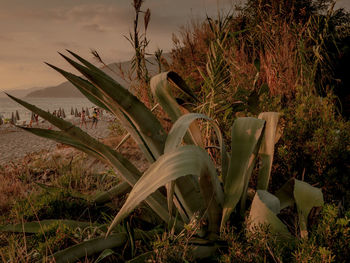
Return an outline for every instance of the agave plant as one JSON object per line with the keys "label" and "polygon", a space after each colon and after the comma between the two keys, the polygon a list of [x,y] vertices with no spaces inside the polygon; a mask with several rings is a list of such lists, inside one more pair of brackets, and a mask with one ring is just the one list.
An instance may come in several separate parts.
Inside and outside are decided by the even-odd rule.
{"label": "agave plant", "polygon": [[[245,213],[247,208],[248,184],[257,159],[260,159],[258,181],[258,188],[253,199],[249,217],[253,231],[256,224],[269,224],[272,231],[284,238],[292,236],[277,215],[280,210],[295,203],[298,209],[300,226],[302,236],[306,236],[307,217],[312,207],[322,205],[323,200],[321,190],[294,179],[288,182],[275,196],[267,192],[273,158],[274,146],[280,135],[279,114],[272,112],[261,113],[257,118],[248,117],[236,119],[232,127],[231,152],[227,153],[222,135],[215,121],[202,114],[190,113],[178,104],[172,95],[171,88],[173,86],[181,90],[190,97],[196,98],[184,81],[174,72],[161,73],[151,78],[151,89],[154,96],[174,123],[170,131],[167,135],[160,122],[146,106],[127,90],[98,68],[74,53],[68,51],[79,63],[61,54],[67,61],[86,78],[80,77],[49,64],[48,65],[60,73],[88,98],[94,104],[114,114],[132,137],[151,164],[143,174],[129,161],[116,151],[93,138],[74,125],[13,96],[8,96],[57,127],[60,131],[21,127],[32,133],[72,146],[109,164],[123,180],[122,184],[92,199],[97,202],[105,202],[120,191],[128,191],[130,185],[132,189],[127,200],[108,228],[107,235],[110,242],[102,245],[100,238],[87,244],[73,247],[65,251],[64,262],[71,261],[88,251],[88,255],[98,252],[98,248],[115,247],[117,235],[125,239],[125,234],[116,234],[113,228],[142,202],[146,202],[163,221],[178,231],[198,213],[208,222],[205,238],[209,240],[217,239],[233,213]],[[216,146],[220,151],[220,167],[215,166],[203,144],[199,127],[195,124],[199,119],[210,123],[216,135]],[[62,253],[53,255],[58,263]],[[9,231],[14,228],[7,226],[0,230]],[[165,186],[166,191],[159,188]],[[94,242],[100,245],[95,247]]]}

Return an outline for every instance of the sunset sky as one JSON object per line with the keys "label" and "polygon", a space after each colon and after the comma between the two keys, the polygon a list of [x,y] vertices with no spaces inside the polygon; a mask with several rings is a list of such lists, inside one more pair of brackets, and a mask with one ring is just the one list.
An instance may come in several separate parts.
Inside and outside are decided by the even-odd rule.
{"label": "sunset sky", "polygon": [[[122,35],[127,35],[132,26],[133,16],[133,11],[130,0],[0,0],[0,74],[1,80],[0,90],[22,89],[34,87],[43,87],[55,85],[65,81],[62,77],[45,65],[44,61],[69,69],[68,65],[58,56],[57,51],[64,52],[65,49],[71,49],[86,58],[91,59],[90,49],[96,49],[107,63],[125,61],[130,59],[132,55],[131,47]],[[150,53],[158,47],[168,52],[172,46],[172,34],[179,31],[180,26],[185,25],[192,19],[203,19],[207,13],[214,16],[217,12],[217,8],[227,10],[241,0],[146,0],[142,9],[150,8],[152,13],[148,33],[151,42],[149,48]],[[338,5],[350,7],[350,0],[340,0]]]}

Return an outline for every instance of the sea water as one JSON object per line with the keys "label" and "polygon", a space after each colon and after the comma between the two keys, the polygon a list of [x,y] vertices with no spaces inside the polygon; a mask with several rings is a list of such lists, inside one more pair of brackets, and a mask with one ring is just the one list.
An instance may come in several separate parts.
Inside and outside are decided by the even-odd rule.
{"label": "sea water", "polygon": [[[91,114],[90,108],[91,110],[94,106],[88,99],[84,98],[25,98],[21,100],[23,100],[40,108],[51,113],[55,110],[58,112],[59,108],[64,109],[65,113],[68,118],[71,116],[71,108],[76,109],[81,113],[82,108],[88,108]],[[19,122],[25,121],[29,121],[32,113],[21,105],[14,101],[9,98],[0,98],[0,116],[2,119],[11,118],[12,113],[16,114],[16,109],[19,113],[20,121]]]}

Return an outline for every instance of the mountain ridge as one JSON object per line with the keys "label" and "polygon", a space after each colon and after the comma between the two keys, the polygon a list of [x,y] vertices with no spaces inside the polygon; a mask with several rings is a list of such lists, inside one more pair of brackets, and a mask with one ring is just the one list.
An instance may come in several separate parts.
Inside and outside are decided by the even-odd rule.
{"label": "mountain ridge", "polygon": [[[61,98],[81,98],[85,96],[68,81],[66,81],[54,86],[52,86],[33,91],[26,95],[26,97],[37,98],[45,97],[50,98],[50,97]],[[128,70],[130,63],[128,60],[127,62],[117,63],[112,63],[100,69],[102,70],[122,85],[127,85],[126,81],[115,72],[119,72],[119,64],[123,70]]]}
{"label": "mountain ridge", "polygon": [[[43,97],[70,98],[77,98],[84,97],[84,95],[68,81],[66,81],[58,85],[39,89],[29,93],[24,96],[26,97],[37,98]],[[109,64],[101,68],[102,72],[103,71],[115,80],[124,87],[127,88],[129,87],[130,83],[121,77],[119,73],[121,69],[128,77],[128,73],[131,67],[131,61],[125,61],[127,62],[113,63]],[[157,73],[157,64],[154,57],[146,58],[151,63],[148,63],[148,69],[150,74],[154,74]],[[167,53],[162,56],[168,60],[171,54]]]}
{"label": "mountain ridge", "polygon": [[43,87],[35,87],[31,88],[21,89],[7,90],[3,90],[3,93],[1,89],[0,94],[0,98],[7,98],[7,95],[5,93],[11,94],[13,96],[17,97],[22,98],[35,91],[43,89]]}

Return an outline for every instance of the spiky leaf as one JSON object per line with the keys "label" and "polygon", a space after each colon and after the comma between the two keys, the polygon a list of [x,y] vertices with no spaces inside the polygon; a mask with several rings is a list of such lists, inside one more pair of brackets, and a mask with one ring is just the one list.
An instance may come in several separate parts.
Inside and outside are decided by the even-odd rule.
{"label": "spiky leaf", "polygon": [[70,220],[69,220],[47,219],[49,220],[45,220],[34,222],[30,222],[22,224],[10,225],[0,226],[0,232],[17,232],[34,233],[38,233],[42,231],[46,227],[55,224],[68,226],[72,228],[78,228],[76,227],[85,228],[92,225],[90,222],[83,222],[71,220]]}
{"label": "spiky leaf", "polygon": [[80,72],[102,93],[113,102],[117,104],[120,109],[131,121],[141,135],[143,140],[147,145],[155,159],[163,153],[165,138],[165,132],[157,118],[153,115],[149,109],[132,94],[113,79],[106,74],[101,70],[71,51],[69,51],[75,58],[85,65],[84,66],[61,54],[70,64]]}
{"label": "spiky leaf", "polygon": [[266,121],[254,118],[247,117],[245,118],[238,118],[234,123],[232,129],[231,155],[229,169],[224,183],[225,197],[221,227],[222,228],[240,200],[247,190],[248,183],[251,175],[251,172],[255,162],[257,150],[259,146],[261,135]]}
{"label": "spiky leaf", "polygon": [[92,198],[92,201],[99,205],[104,204],[110,201],[115,197],[124,195],[130,191],[131,190],[131,186],[127,183],[126,182],[122,182],[120,183],[114,187],[113,187],[107,191],[96,194],[96,196]]}
{"label": "spiky leaf", "polygon": [[273,112],[264,112],[259,114],[258,118],[266,121],[265,127],[259,152],[259,157],[261,161],[261,165],[259,168],[259,174],[258,178],[257,189],[263,190],[267,190],[269,182],[271,171],[274,153],[274,147],[276,143],[280,136],[280,129],[278,124],[279,122],[279,113]]}
{"label": "spiky leaf", "polygon": [[[169,133],[165,146],[165,153],[170,152],[176,149],[180,145],[184,138],[186,133],[190,126],[192,122],[198,119],[203,119],[209,121],[213,127],[216,133],[219,143],[221,154],[223,167],[225,167],[227,163],[227,155],[226,150],[221,132],[217,124],[212,120],[208,117],[202,114],[194,113],[190,113],[180,117],[174,124],[172,128]],[[221,189],[218,177],[216,177],[216,184],[211,186],[211,182],[210,178],[204,179],[206,178],[202,177],[200,185],[202,189],[202,193],[206,202],[211,207],[207,207],[208,214],[212,213],[215,215],[219,214],[218,207],[215,203],[209,203],[212,198],[212,191],[221,191]],[[194,203],[201,204],[199,199],[191,199],[186,201]],[[168,195],[168,204],[170,201]],[[217,226],[217,223],[211,225]],[[170,195],[171,201],[172,199]],[[210,210],[214,209],[214,211]]]}
{"label": "spiky leaf", "polygon": [[299,180],[295,180],[294,195],[295,200],[298,212],[299,220],[299,224],[301,237],[307,237],[308,234],[307,229],[307,223],[308,217],[310,212],[313,207],[319,207],[323,205],[323,195],[321,189],[314,187],[307,183]]}
{"label": "spiky leaf", "polygon": [[[130,162],[119,153],[95,139],[80,129],[69,122],[52,115],[24,101],[9,95],[8,96],[20,104],[48,121],[63,131],[65,135],[69,136],[73,140],[98,153],[116,170],[123,179],[131,185],[134,185],[141,176],[140,171]],[[164,221],[169,222],[169,216],[167,211],[165,197],[160,192],[156,192],[147,199],[146,201],[150,206]]]}
{"label": "spiky leaf", "polygon": [[181,110],[172,93],[171,88],[171,84],[173,84],[173,87],[177,88],[192,98],[197,99],[193,93],[179,75],[174,72],[170,71],[171,72],[164,72],[157,75],[152,78],[150,84],[151,90],[154,96],[162,107],[172,120],[174,123],[182,114]]}
{"label": "spiky leaf", "polygon": [[277,216],[280,211],[280,202],[278,198],[264,190],[257,190],[251,206],[250,215],[249,213],[250,229],[253,231],[258,227],[265,224],[269,225],[271,232],[278,235],[282,239],[286,239],[291,238],[291,235],[287,228],[283,223]]}
{"label": "spiky leaf", "polygon": [[[206,152],[202,149],[196,146],[189,145],[187,146],[180,147],[173,151],[163,155],[153,164],[149,168],[135,185],[130,193],[128,198],[122,208],[114,219],[109,228],[108,234],[113,227],[129,214],[134,208],[148,196],[159,188],[169,182],[190,174],[200,176],[204,173],[208,173],[211,178],[213,178],[213,185],[215,185],[215,181],[216,173],[215,168]],[[213,192],[212,198],[217,201],[218,204],[222,203],[223,196]]]}
{"label": "spiky leaf", "polygon": [[[189,112],[186,109],[178,104],[172,93],[171,87],[175,87],[181,91],[194,99],[196,99],[193,93],[179,75],[171,71],[169,72],[164,72],[152,77],[150,84],[151,89],[154,96],[173,122],[176,122],[178,118]],[[191,175],[179,178],[175,184],[170,184],[166,186],[168,189],[168,194],[174,192],[177,200],[175,203],[184,220],[187,221],[193,216],[194,212],[199,210],[203,205],[202,199],[199,190],[199,186],[197,180]],[[190,128],[185,138],[185,142],[188,144],[195,144],[203,146],[199,129],[194,122]],[[171,201],[171,196],[169,196],[168,203],[170,208],[172,206]],[[193,202],[193,200],[197,200],[197,202]]]}
{"label": "spiky leaf", "polygon": [[310,212],[313,207],[318,207],[322,206],[324,201],[323,196],[321,189],[314,187],[307,183],[296,179],[292,178],[283,185],[281,189],[276,192],[276,195],[279,199],[281,203],[281,209],[294,204],[295,203],[298,211],[298,215],[300,231],[301,237],[307,237],[308,233],[307,228],[308,217]]}
{"label": "spiky leaf", "polygon": [[68,135],[65,132],[52,130],[37,128],[31,128],[19,126],[16,126],[24,130],[34,134],[38,136],[56,141],[56,142],[71,146],[84,152],[102,161],[106,161],[103,156],[92,148],[87,147],[83,144],[73,139]]}
{"label": "spiky leaf", "polygon": [[101,252],[107,249],[119,247],[123,246],[127,241],[127,233],[117,233],[119,234],[114,234],[106,238],[102,237],[82,242],[78,244],[55,253],[53,257],[56,263],[62,263],[77,262],[80,258],[93,255]]}

